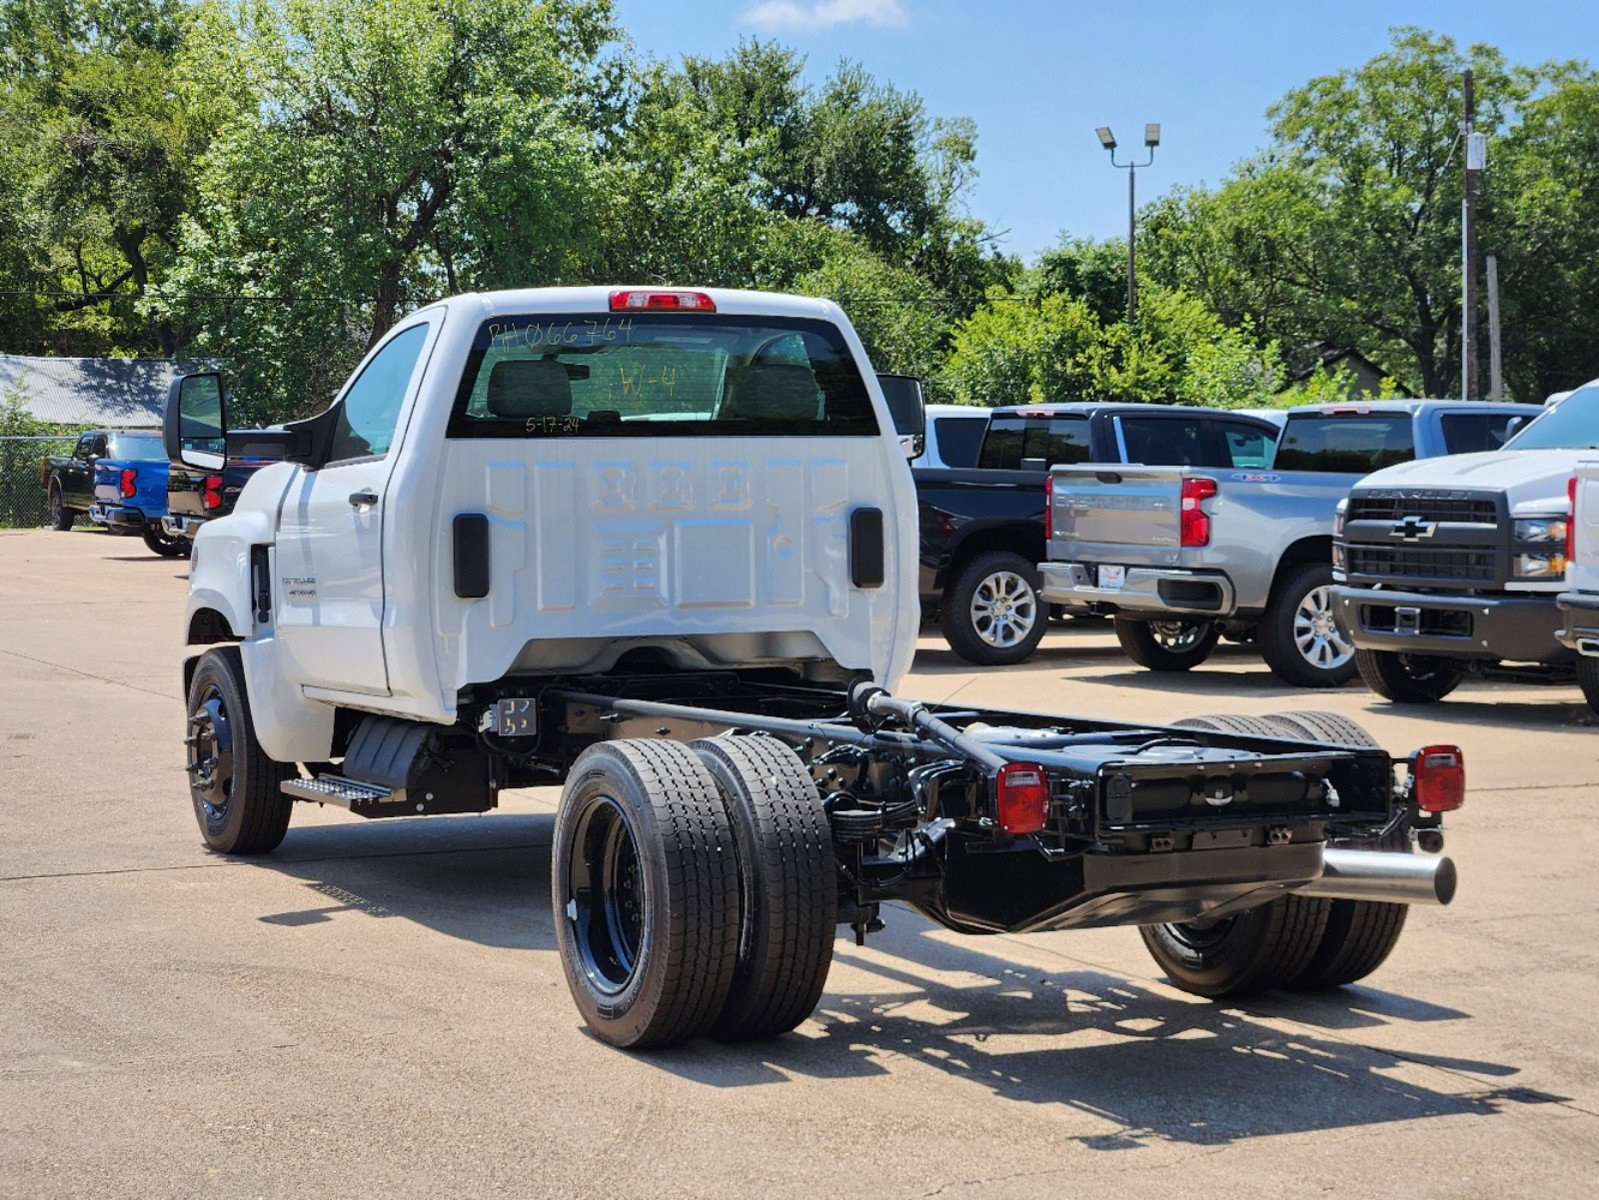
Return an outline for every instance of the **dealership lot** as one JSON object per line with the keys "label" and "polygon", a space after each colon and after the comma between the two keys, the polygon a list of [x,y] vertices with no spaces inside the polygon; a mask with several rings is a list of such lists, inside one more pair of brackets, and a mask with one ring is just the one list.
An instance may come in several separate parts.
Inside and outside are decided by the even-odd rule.
{"label": "dealership lot", "polygon": [[1599,1167],[1599,1047],[1590,1031],[1599,964],[1599,885],[1594,876],[1599,730],[1575,690],[1469,684],[1438,708],[1397,712],[1356,687],[1315,694],[1278,685],[1250,649],[1229,646],[1189,677],[1156,676],[1123,659],[1106,624],[1061,625],[1023,667],[974,671],[927,635],[905,690],[921,697],[1145,721],[1205,713],[1327,708],[1366,723],[1392,751],[1449,740],[1463,745],[1472,784],[1467,808],[1448,823],[1462,888],[1452,908],[1422,910],[1373,984],[1320,998],[1273,996],[1240,1007],[1205,1003],[1165,985],[1132,930],[975,939],[948,934],[899,909],[865,949],[842,941],[817,1018],[772,1044],[627,1055],[582,1030],[554,953],[547,874],[554,791],[522,791],[491,816],[368,823],[302,806],[279,853],[247,863],[207,855],[199,843],[181,771],[180,629],[186,564],[152,557],[139,542],[84,531],[0,536],[0,1195],[10,1195],[624,1195],[1181,1195],[1328,1191],[1411,1196],[1591,1195]]}

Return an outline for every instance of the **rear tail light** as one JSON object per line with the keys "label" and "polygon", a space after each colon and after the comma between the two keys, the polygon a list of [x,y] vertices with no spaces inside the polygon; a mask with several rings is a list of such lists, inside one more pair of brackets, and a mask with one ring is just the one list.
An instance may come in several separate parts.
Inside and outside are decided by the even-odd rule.
{"label": "rear tail light", "polygon": [[1050,796],[1049,778],[1041,765],[1014,762],[1003,765],[998,774],[996,789],[998,823],[1004,832],[1015,835],[1039,832],[1048,825]]}
{"label": "rear tail light", "polygon": [[1053,476],[1046,476],[1045,482],[1044,511],[1044,538],[1046,542],[1052,539],[1053,533]]}
{"label": "rear tail light", "polygon": [[1215,480],[1203,477],[1184,478],[1182,485],[1180,546],[1185,547],[1203,547],[1209,545],[1211,530],[1210,516],[1201,507],[1203,502],[1217,495],[1218,486]]}
{"label": "rear tail light", "polygon": [[609,297],[611,311],[655,311],[666,310],[716,312],[716,307],[711,295],[702,292],[684,291],[641,290],[614,290]]}
{"label": "rear tail light", "polygon": [[136,486],[137,470],[132,468],[123,468],[120,474],[119,490],[122,497],[131,499],[136,493]]}
{"label": "rear tail light", "polygon": [[205,478],[203,488],[203,505],[208,510],[214,510],[220,508],[223,502],[222,490],[223,480],[221,476],[212,475]]}
{"label": "rear tail light", "polygon": [[1568,570],[1575,556],[1575,536],[1577,521],[1577,491],[1578,479],[1574,476],[1568,480],[1568,516],[1566,524],[1565,543],[1564,551]]}
{"label": "rear tail light", "polygon": [[1438,813],[1457,810],[1462,806],[1465,794],[1465,773],[1462,752],[1459,747],[1448,745],[1423,747],[1412,755],[1410,762],[1413,797],[1419,809],[1427,812]]}

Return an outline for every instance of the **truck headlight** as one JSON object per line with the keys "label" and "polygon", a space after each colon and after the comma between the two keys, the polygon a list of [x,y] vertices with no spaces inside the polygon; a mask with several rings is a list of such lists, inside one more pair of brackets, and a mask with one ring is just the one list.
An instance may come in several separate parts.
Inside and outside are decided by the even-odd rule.
{"label": "truck headlight", "polygon": [[1563,577],[1566,571],[1567,561],[1562,551],[1551,551],[1546,553],[1524,553],[1516,555],[1515,564],[1515,576],[1519,579],[1551,579]]}
{"label": "truck headlight", "polygon": [[1551,543],[1564,545],[1567,531],[1567,517],[1561,516],[1533,517],[1514,520],[1514,540],[1518,543],[1530,543],[1534,544]]}

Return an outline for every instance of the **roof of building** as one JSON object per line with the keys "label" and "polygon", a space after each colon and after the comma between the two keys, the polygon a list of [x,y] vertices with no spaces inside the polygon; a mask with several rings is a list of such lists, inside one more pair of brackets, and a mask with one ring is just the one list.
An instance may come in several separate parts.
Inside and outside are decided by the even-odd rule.
{"label": "roof of building", "polygon": [[57,425],[137,429],[160,427],[168,387],[176,374],[196,368],[197,364],[155,359],[72,358],[0,355],[0,395],[19,393],[24,406],[35,418]]}

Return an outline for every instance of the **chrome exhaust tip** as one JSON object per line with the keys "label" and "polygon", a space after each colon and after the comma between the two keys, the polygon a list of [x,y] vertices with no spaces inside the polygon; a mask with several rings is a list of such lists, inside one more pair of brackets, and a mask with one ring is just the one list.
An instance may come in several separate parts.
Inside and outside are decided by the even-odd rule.
{"label": "chrome exhaust tip", "polygon": [[1325,898],[1419,905],[1448,905],[1454,898],[1458,881],[1456,866],[1449,857],[1392,852],[1328,848],[1323,850],[1323,872],[1321,877],[1296,890],[1301,894]]}

